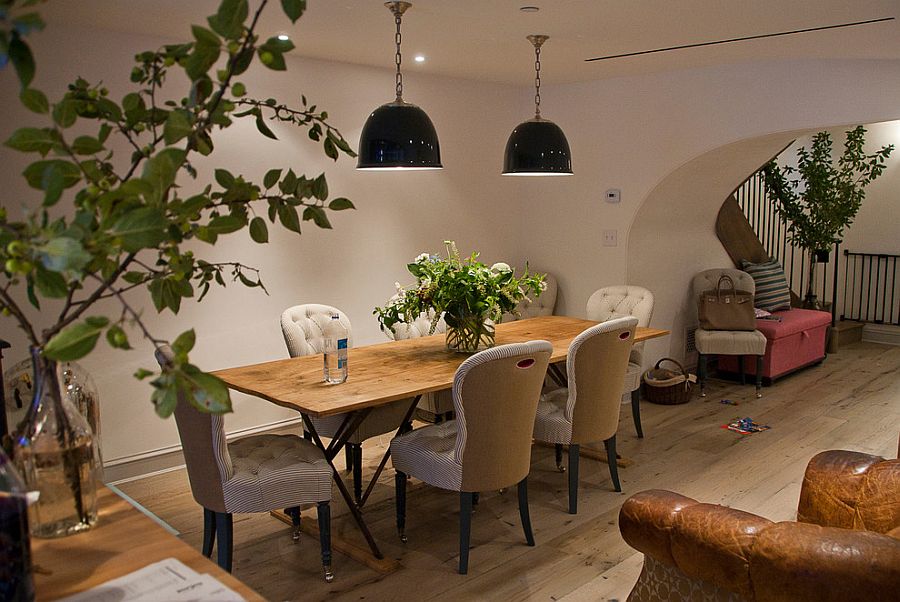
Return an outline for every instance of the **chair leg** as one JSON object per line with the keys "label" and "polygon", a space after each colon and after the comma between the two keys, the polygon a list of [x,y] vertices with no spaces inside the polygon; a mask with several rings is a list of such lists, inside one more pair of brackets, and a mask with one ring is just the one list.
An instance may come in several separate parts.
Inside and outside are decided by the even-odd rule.
{"label": "chair leg", "polygon": [[353,453],[352,448],[353,444],[347,442],[344,447],[345,451],[345,466],[346,472],[351,472],[353,468]]}
{"label": "chair leg", "polygon": [[535,546],[535,542],[530,519],[527,491],[527,477],[518,483],[518,497],[520,517],[525,535],[527,545],[531,546]]}
{"label": "chair leg", "polygon": [[331,533],[331,514],[330,505],[327,501],[317,503],[317,514],[320,536],[320,542],[322,562],[324,574],[324,580],[329,583],[333,581],[334,575],[332,568]]}
{"label": "chair leg", "polygon": [[472,514],[473,500],[473,494],[468,492],[460,492],[460,529],[459,533],[460,547],[460,554],[458,570],[459,574],[467,574],[468,566]]}
{"label": "chair leg", "polygon": [[294,543],[298,543],[300,541],[301,523],[301,511],[299,507],[293,507],[285,509],[285,513],[292,519],[292,539]]}
{"label": "chair leg", "polygon": [[603,442],[606,448],[608,464],[611,477],[614,487],[614,489],[617,493],[622,491],[618,475],[617,465],[616,442],[616,437],[615,434],[611,437]]}
{"label": "chair leg", "polygon": [[352,450],[353,460],[353,478],[354,498],[359,505],[362,495],[362,448],[361,444],[353,444]]}
{"label": "chair leg", "polygon": [[570,443],[568,450],[568,486],[569,514],[577,514],[577,507],[578,485],[579,473],[580,445]]}
{"label": "chair leg", "polygon": [[562,473],[566,470],[562,463],[563,455],[563,444],[555,444],[555,458],[557,470]]}
{"label": "chair leg", "polygon": [[227,572],[231,573],[232,569],[233,539],[233,525],[232,514],[215,512],[215,516],[216,532],[218,536],[218,565]]}
{"label": "chair leg", "polygon": [[707,373],[707,356],[703,354],[698,354],[698,377],[700,393],[701,398],[706,396],[705,388],[705,384]]}
{"label": "chair leg", "polygon": [[204,507],[203,512],[203,535],[202,552],[207,558],[211,557],[216,534],[216,527],[215,512]]}
{"label": "chair leg", "polygon": [[408,478],[406,474],[396,470],[395,477],[395,492],[396,520],[398,532],[401,541],[405,543],[408,541],[405,531],[406,509],[406,500],[407,484]]}
{"label": "chair leg", "polygon": [[746,385],[746,377],[744,359],[744,355],[738,356],[738,361],[740,381],[741,385]]}
{"label": "chair leg", "polygon": [[640,408],[640,387],[631,392],[631,405],[633,420],[638,437],[643,438],[644,436],[641,423]]}
{"label": "chair leg", "polygon": [[756,363],[756,397],[761,399],[762,395],[761,390],[762,385],[762,381],[763,363],[764,356],[757,356]]}

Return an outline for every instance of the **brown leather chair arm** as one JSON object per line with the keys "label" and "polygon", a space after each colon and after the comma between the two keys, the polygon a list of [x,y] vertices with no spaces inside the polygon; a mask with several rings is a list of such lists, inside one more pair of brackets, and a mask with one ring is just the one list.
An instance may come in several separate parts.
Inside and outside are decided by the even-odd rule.
{"label": "brown leather chair arm", "polygon": [[704,581],[752,599],[752,588],[749,577],[749,554],[757,533],[774,523],[766,519],[752,514],[718,505],[703,504],[671,492],[652,490],[636,494],[627,500],[620,511],[619,524],[622,536],[629,545],[665,563],[675,566],[689,578]]}
{"label": "brown leather chair arm", "polygon": [[756,601],[802,601],[819,602],[857,600],[877,601],[896,600],[900,589],[900,540],[876,533],[792,522],[781,522],[766,528],[756,537],[750,558],[750,577]]}
{"label": "brown leather chair arm", "polygon": [[852,451],[834,450],[817,454],[808,464],[802,485],[798,511],[798,521],[817,525],[874,531],[880,533],[886,533],[900,526],[900,460],[885,460],[880,457]]}

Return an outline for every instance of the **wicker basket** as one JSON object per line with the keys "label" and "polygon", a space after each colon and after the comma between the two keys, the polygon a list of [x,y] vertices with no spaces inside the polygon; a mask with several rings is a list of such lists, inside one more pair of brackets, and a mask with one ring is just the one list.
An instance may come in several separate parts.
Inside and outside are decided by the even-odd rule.
{"label": "wicker basket", "polygon": [[[649,369],[644,373],[643,378],[645,393],[648,401],[659,404],[671,405],[687,403],[692,395],[696,378],[693,374],[687,373],[679,362],[671,358],[663,358],[658,361],[653,369]],[[678,371],[659,367],[664,362],[669,362],[674,364],[678,367]]]}

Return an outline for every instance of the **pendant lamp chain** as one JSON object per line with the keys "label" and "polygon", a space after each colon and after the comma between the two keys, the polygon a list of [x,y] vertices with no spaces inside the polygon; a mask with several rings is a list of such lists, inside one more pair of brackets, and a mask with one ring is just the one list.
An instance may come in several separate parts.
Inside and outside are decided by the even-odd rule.
{"label": "pendant lamp chain", "polygon": [[526,37],[531,41],[535,49],[535,63],[534,63],[536,75],[535,76],[535,118],[541,118],[540,106],[541,102],[540,90],[541,80],[540,75],[541,65],[540,56],[542,43],[543,44],[550,36],[542,35],[530,35]]}
{"label": "pendant lamp chain", "polygon": [[402,38],[401,29],[402,15],[412,4],[408,2],[395,1],[391,2],[386,2],[385,5],[393,14],[395,18],[396,29],[395,38],[396,51],[395,55],[396,73],[396,102],[402,102],[402,93],[403,85],[401,67],[402,60],[401,49]]}

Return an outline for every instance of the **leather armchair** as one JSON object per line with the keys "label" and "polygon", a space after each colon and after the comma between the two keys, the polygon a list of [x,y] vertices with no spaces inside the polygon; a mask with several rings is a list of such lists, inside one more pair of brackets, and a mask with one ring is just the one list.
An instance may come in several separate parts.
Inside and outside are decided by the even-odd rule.
{"label": "leather armchair", "polygon": [[727,507],[703,503],[675,493],[659,490],[640,492],[627,500],[619,513],[619,528],[626,542],[646,555],[643,569],[628,601],[673,600],[754,600],[765,601],[896,600],[900,587],[900,461],[849,451],[826,451],[815,456],[808,465],[802,485],[797,521],[773,522],[762,517]]}

